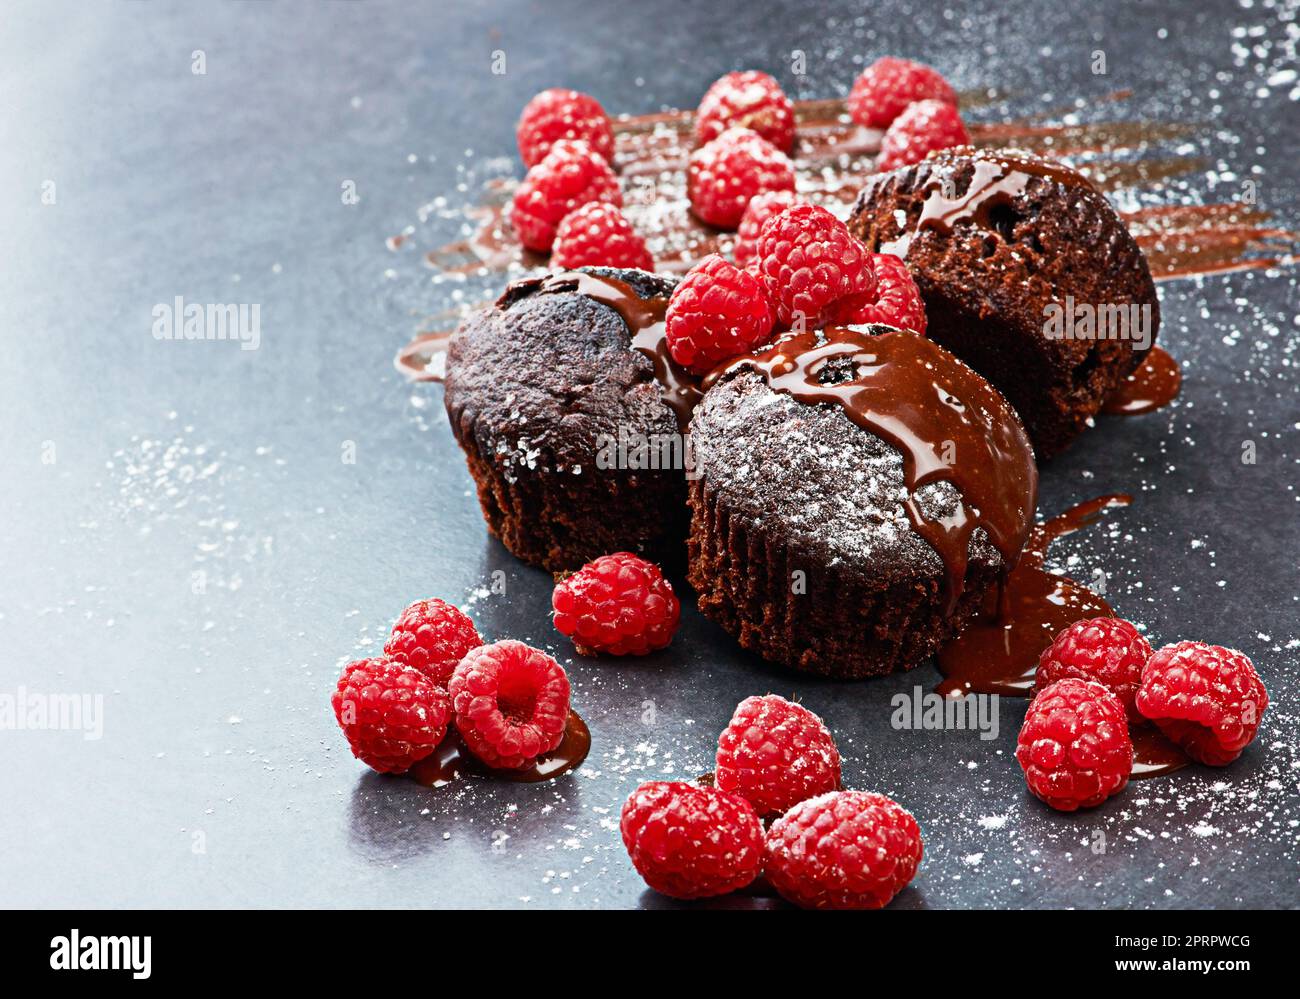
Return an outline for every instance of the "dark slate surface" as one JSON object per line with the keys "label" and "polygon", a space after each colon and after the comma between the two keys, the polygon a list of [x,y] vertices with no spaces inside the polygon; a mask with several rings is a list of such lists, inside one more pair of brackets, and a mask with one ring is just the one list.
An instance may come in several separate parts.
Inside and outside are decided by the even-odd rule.
{"label": "dark slate surface", "polygon": [[[1138,502],[1053,551],[1086,578],[1104,570],[1113,604],[1161,642],[1196,636],[1240,647],[1253,657],[1275,698],[1260,739],[1236,766],[1137,785],[1091,814],[1057,816],[1029,798],[1011,754],[1024,702],[1002,702],[998,737],[891,729],[891,696],[936,682],[934,668],[858,686],[810,681],[753,660],[690,609],[672,650],[638,663],[576,659],[548,626],[549,580],[487,540],[435,386],[408,387],[389,362],[420,321],[478,290],[431,282],[416,253],[390,253],[383,240],[411,224],[424,247],[455,237],[482,172],[512,170],[514,117],[532,92],[558,82],[591,91],[616,112],[690,104],[723,70],[769,68],[798,96],[842,94],[863,61],[888,52],[924,56],[963,87],[999,86],[1015,114],[1131,86],[1125,115],[1206,123],[1193,145],[1212,165],[1186,185],[1197,196],[1229,198],[1252,176],[1267,207],[1294,218],[1300,139],[1294,100],[1295,9],[1227,4],[997,4],[998,12],[833,2],[818,12],[757,0],[740,16],[680,4],[609,5],[596,17],[576,3],[393,4],[27,4],[9,9],[0,54],[4,266],[0,273],[3,517],[0,522],[0,693],[102,695],[102,739],[71,731],[3,731],[0,879],[8,905],[177,905],[663,906],[632,872],[616,836],[617,807],[636,781],[709,770],[711,743],[740,697],[769,690],[797,696],[827,719],[844,749],[846,783],[895,795],[916,813],[926,833],[926,863],[897,906],[1283,906],[1297,903],[1297,484],[1296,287],[1292,272],[1240,274],[1162,286],[1166,342],[1187,367],[1182,403],[1160,414],[1103,425],[1043,473],[1043,512],[1108,491],[1131,491]],[[469,602],[484,634],[539,643],[568,663],[596,748],[580,774],[544,786],[469,784],[441,793],[369,774],[349,756],[326,703],[340,661],[377,648],[397,611],[422,594]],[[174,300],[260,305],[261,348],[154,340],[151,309]],[[791,49],[807,52],[807,76],[788,72]],[[1108,53],[1108,77],[1088,71],[1094,49]],[[506,593],[474,596],[500,570]],[[507,52],[507,74],[489,73],[495,49]],[[195,49],[206,53],[206,75],[191,73]],[[341,202],[344,182],[355,182],[359,204]],[[1257,446],[1257,464],[1240,462],[1244,441]]]}

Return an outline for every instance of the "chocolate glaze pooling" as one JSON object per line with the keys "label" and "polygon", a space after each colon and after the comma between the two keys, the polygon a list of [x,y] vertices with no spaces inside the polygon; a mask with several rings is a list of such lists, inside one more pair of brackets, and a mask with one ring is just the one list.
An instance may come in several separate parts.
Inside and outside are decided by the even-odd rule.
{"label": "chocolate glaze pooling", "polygon": [[1106,600],[1064,576],[1049,572],[1043,565],[1051,542],[1093,524],[1104,509],[1130,504],[1131,497],[1120,494],[1100,497],[1077,505],[1034,528],[1019,563],[1009,573],[999,592],[990,596],[981,619],[973,622],[938,654],[938,665],[945,678],[937,690],[950,697],[971,692],[1029,697],[1033,690],[1039,657],[1060,630],[1079,620],[1114,615]]}
{"label": "chocolate glaze pooling", "polygon": [[[876,326],[877,334],[846,327],[832,327],[820,332],[791,333],[770,346],[719,368],[705,379],[705,389],[729,372],[741,368],[753,369],[777,392],[787,393],[801,403],[838,405],[850,420],[896,448],[902,454],[907,495],[904,506],[913,529],[930,544],[945,565],[947,610],[950,614],[962,592],[972,533],[981,526],[1008,567],[1015,565],[1033,522],[1037,493],[1037,471],[1027,437],[1012,409],[990,384],[932,341],[905,331]],[[938,481],[950,481],[962,494],[954,514],[939,521],[925,518],[916,491]]]}
{"label": "chocolate glaze pooling", "polygon": [[1154,346],[1139,367],[1122,381],[1116,390],[1103,405],[1102,412],[1113,415],[1140,415],[1156,411],[1167,405],[1177,397],[1181,387],[1182,376],[1179,364],[1169,353],[1159,346]]}
{"label": "chocolate glaze pooling", "polygon": [[[1021,195],[1034,178],[1050,179],[1066,186],[1078,186],[1087,182],[1077,172],[1063,165],[1027,154],[1021,155],[1010,152],[979,151],[974,161],[973,176],[964,193],[948,195],[944,175],[932,173],[924,189],[926,196],[920,215],[913,229],[881,247],[880,251],[905,256],[913,233],[929,227],[950,234],[958,223],[970,221],[980,228],[992,228],[996,208],[1009,206]],[[940,153],[931,158],[940,163],[956,162],[960,157]],[[964,147],[959,152],[971,153],[971,149]]]}
{"label": "chocolate glaze pooling", "polygon": [[[1085,501],[1034,527],[1019,563],[1010,572],[997,593],[990,593],[982,615],[937,654],[938,664],[944,678],[936,690],[943,695],[961,697],[969,692],[1024,697],[1033,696],[1039,657],[1060,630],[1082,619],[1113,616],[1113,611],[1103,598],[1064,576],[1050,572],[1043,566],[1048,548],[1054,540],[1093,525],[1104,510],[1129,505],[1131,497],[1117,493]],[[1130,778],[1136,780],[1167,775],[1189,764],[1185,753],[1152,726],[1134,726],[1131,730],[1135,754]]]}
{"label": "chocolate glaze pooling", "polygon": [[514,782],[532,783],[553,779],[578,768],[590,752],[591,738],[587,725],[577,713],[570,709],[562,742],[556,749],[537,758],[524,767],[516,770],[489,768],[472,754],[457,731],[452,727],[434,753],[415,764],[408,773],[417,782],[429,787],[441,787],[464,775],[484,776]]}
{"label": "chocolate glaze pooling", "polygon": [[1129,779],[1138,780],[1168,775],[1190,764],[1191,760],[1181,748],[1170,740],[1153,725],[1131,727],[1130,731],[1134,752],[1134,759]]}
{"label": "chocolate glaze pooling", "polygon": [[681,432],[685,432],[692,413],[701,395],[700,379],[676,363],[669,353],[665,333],[665,318],[668,301],[666,297],[642,298],[629,285],[615,278],[579,271],[564,271],[550,276],[543,282],[543,291],[571,289],[618,312],[632,333],[632,347],[652,361],[656,379],[662,387],[664,402],[674,410]]}

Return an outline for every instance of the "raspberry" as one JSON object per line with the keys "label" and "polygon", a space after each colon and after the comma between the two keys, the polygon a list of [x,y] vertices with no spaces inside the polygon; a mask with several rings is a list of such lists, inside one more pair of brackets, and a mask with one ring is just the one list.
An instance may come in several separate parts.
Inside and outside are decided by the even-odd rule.
{"label": "raspberry", "polygon": [[603,108],[593,97],[571,89],[552,88],[536,94],[524,108],[516,128],[516,135],[521,157],[526,167],[532,167],[543,159],[558,140],[573,140],[586,142],[595,153],[607,161],[613,161],[614,136],[610,120]]}
{"label": "raspberry", "polygon": [[1122,619],[1104,617],[1076,622],[1059,632],[1051,645],[1041,654],[1036,677],[1037,690],[1041,690],[1056,681],[1068,677],[1097,682],[1112,692],[1125,707],[1130,724],[1141,724],[1145,721],[1135,708],[1134,698],[1139,686],[1143,668],[1152,654],[1151,646],[1132,624]]}
{"label": "raspberry", "polygon": [[877,282],[877,291],[870,301],[863,303],[857,297],[845,299],[830,308],[830,318],[833,322],[845,325],[855,325],[879,323],[924,334],[926,330],[926,314],[922,296],[904,261],[891,254],[872,254],[871,259]]}
{"label": "raspberry", "polygon": [[956,107],[958,100],[956,94],[946,80],[934,69],[924,64],[894,57],[882,57],[862,72],[855,81],[847,101],[848,111],[854,122],[869,128],[886,128],[912,103],[927,100],[936,100]]}
{"label": "raspberry", "polygon": [[634,230],[619,208],[602,202],[590,202],[567,214],[557,227],[551,260],[552,267],[570,269],[586,266],[601,266],[653,271],[653,261],[644,241]]}
{"label": "raspberry", "polygon": [[753,275],[714,253],[694,266],[673,292],[667,308],[665,334],[670,354],[677,363],[699,374],[705,374],[722,361],[748,351],[767,340],[773,328],[774,316],[763,287]]}
{"label": "raspberry", "polygon": [[680,603],[658,566],[627,551],[599,557],[558,583],[553,592],[554,625],[560,632],[573,640],[576,648],[583,654],[602,652],[618,655],[641,655],[668,646],[680,620]]}
{"label": "raspberry", "polygon": [[1185,640],[1157,650],[1145,665],[1136,699],[1137,710],[1157,725],[1162,732],[1200,763],[1222,767],[1236,759],[1255,737],[1269,697],[1251,661],[1240,651]]}
{"label": "raspberry", "polygon": [[1101,684],[1070,677],[1056,681],[1039,692],[1031,702],[1019,734],[1016,757],[1024,771],[1030,791],[1053,808],[1064,811],[1095,806],[1126,786],[1133,764],[1133,749],[1123,703]]}
{"label": "raspberry", "polygon": [[766,877],[783,897],[801,907],[831,909],[877,909],[883,907],[914,878],[924,850],[918,824],[910,813],[885,795],[853,791],[838,791],[824,794],[797,804],[771,825],[765,839]]}
{"label": "raspberry", "polygon": [[850,296],[868,302],[876,292],[876,279],[870,253],[849,232],[846,226],[823,207],[804,204],[796,204],[766,221],[760,233],[757,247],[758,271],[780,323],[786,327],[800,324],[807,328],[816,328],[828,306]]}
{"label": "raspberry", "polygon": [[970,139],[956,108],[951,104],[938,100],[924,100],[909,105],[889,126],[881,140],[881,151],[876,164],[877,171],[885,172],[918,162],[934,151],[968,144]]}
{"label": "raspberry", "polygon": [[776,80],[768,74],[760,71],[729,72],[713,83],[701,100],[695,116],[695,136],[698,144],[703,145],[715,139],[728,128],[737,127],[751,129],[781,151],[788,153],[794,148],[795,126],[793,105]]}
{"label": "raspberry", "polygon": [[376,771],[383,773],[401,773],[434,751],[445,735],[451,711],[448,695],[416,668],[384,658],[369,658],[348,663],[344,668],[331,698],[333,710],[355,756]]}
{"label": "raspberry", "polygon": [[457,608],[439,599],[428,599],[414,602],[404,610],[394,626],[383,651],[387,657],[417,669],[443,690],[457,664],[469,650],[483,644],[471,619]]}
{"label": "raspberry", "polygon": [[777,815],[810,797],[841,788],[841,760],[832,736],[822,720],[808,709],[774,694],[749,697],[740,703],[718,741],[715,776],[716,787],[743,795],[761,816]]}
{"label": "raspberry", "polygon": [[733,254],[738,267],[746,268],[756,257],[758,236],[764,223],[770,218],[796,203],[796,194],[791,190],[778,190],[763,193],[756,196],[750,201],[740,222]]}
{"label": "raspberry", "polygon": [[508,640],[472,649],[455,669],[448,687],[459,733],[475,756],[494,769],[517,769],[559,746],[563,738],[569,712],[570,685],[564,670],[549,656],[518,641]]}
{"label": "raspberry", "polygon": [[563,218],[579,206],[592,202],[602,202],[621,207],[622,198],[617,179],[609,165],[586,144],[564,140],[555,143],[542,161],[531,168],[513,196],[511,222],[524,247],[540,252],[550,251],[555,237],[556,228]]}
{"label": "raspberry", "polygon": [[720,229],[736,229],[750,200],[762,192],[774,190],[795,190],[795,176],[790,158],[750,129],[732,128],[691,154],[688,167],[688,192],[692,209],[701,220]]}
{"label": "raspberry", "polygon": [[683,782],[652,781],[641,785],[629,796],[622,809],[620,826],[622,837],[634,867],[650,887],[666,895],[686,899],[720,895],[746,887],[760,872],[763,859],[763,829],[751,805],[739,795]]}

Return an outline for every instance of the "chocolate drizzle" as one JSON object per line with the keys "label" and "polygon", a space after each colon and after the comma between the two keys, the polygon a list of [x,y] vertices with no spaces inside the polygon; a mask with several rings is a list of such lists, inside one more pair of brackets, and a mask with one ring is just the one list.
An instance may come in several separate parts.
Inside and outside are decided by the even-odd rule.
{"label": "chocolate drizzle", "polygon": [[1182,749],[1152,725],[1131,726],[1130,733],[1134,750],[1134,759],[1129,779],[1138,780],[1168,775],[1190,764],[1191,760]]}
{"label": "chocolate drizzle", "polygon": [[439,331],[420,334],[398,352],[394,359],[394,363],[398,370],[414,381],[442,382],[444,378],[447,345],[451,335],[451,331]]}
{"label": "chocolate drizzle", "polygon": [[[928,227],[949,234],[960,222],[971,222],[981,228],[992,228],[994,213],[998,208],[1008,206],[1023,193],[1034,178],[1045,178],[1069,187],[1086,183],[1082,176],[1068,167],[1032,156],[1019,156],[1009,153],[978,152],[974,160],[973,173],[963,193],[956,194],[953,170],[966,160],[953,158],[971,153],[968,148],[944,152],[935,157],[936,163],[951,167],[946,173],[935,171],[930,174],[923,189],[927,196],[915,225],[896,239],[881,246],[881,251],[905,257],[913,235]],[[862,198],[869,198],[870,185]]]}
{"label": "chocolate drizzle", "polygon": [[669,354],[665,333],[665,317],[668,299],[663,297],[641,298],[631,286],[615,278],[578,271],[563,271],[544,278],[542,291],[573,290],[618,312],[632,334],[631,346],[652,361],[655,380],[661,385],[663,401],[675,412],[680,432],[685,433],[695,406],[701,396],[700,379],[676,363]]}
{"label": "chocolate drizzle", "polygon": [[[876,335],[852,328],[832,327],[821,332],[791,333],[765,349],[737,359],[707,376],[705,389],[729,373],[744,368],[757,372],[772,389],[789,395],[802,403],[838,405],[850,420],[895,447],[903,457],[904,479],[908,494],[903,504],[913,529],[933,547],[945,566],[947,610],[951,614],[963,589],[971,537],[976,528],[983,528],[1008,568],[1016,563],[1033,521],[1037,491],[1037,471],[1025,432],[1009,406],[990,384],[935,343],[909,332],[890,329]],[[962,493],[955,512],[941,519],[926,518],[916,491],[939,481],[948,481]],[[834,380],[838,371],[850,375],[844,380]]]}
{"label": "chocolate drizzle", "polygon": [[577,713],[570,709],[562,742],[556,749],[537,758],[524,767],[516,770],[495,769],[486,766],[472,754],[457,731],[452,727],[434,753],[414,765],[407,774],[419,783],[429,787],[442,787],[465,775],[488,777],[512,782],[533,783],[553,779],[578,768],[586,758],[590,750],[591,738],[587,725]]}
{"label": "chocolate drizzle", "polygon": [[1102,412],[1114,415],[1139,415],[1153,412],[1169,404],[1179,393],[1182,377],[1178,362],[1161,347],[1153,346],[1139,367],[1124,379],[1103,405]]}
{"label": "chocolate drizzle", "polygon": [[1114,615],[1106,600],[1070,579],[1043,568],[1049,545],[1055,540],[1092,525],[1106,509],[1130,504],[1131,497],[1117,493],[1082,503],[1033,528],[1019,563],[1010,571],[998,593],[990,593],[981,616],[938,653],[937,661],[944,678],[937,691],[950,697],[971,692],[1028,697],[1033,689],[1039,656],[1061,629],[1079,620]]}
{"label": "chocolate drizzle", "polygon": [[[703,226],[690,214],[685,181],[686,163],[692,147],[693,111],[679,110],[615,118],[615,167],[622,181],[625,214],[649,242],[659,273],[682,272],[710,252],[730,253],[732,237]],[[1203,127],[1192,123],[1139,120],[1107,120],[1070,124],[1046,122],[1045,116],[1078,113],[1079,105],[1074,104],[1011,121],[970,123],[973,144],[989,151],[1011,145],[1050,157],[1087,156],[1079,166],[1093,184],[1103,190],[1150,188],[1165,179],[1197,173],[1209,164],[1199,158],[1154,150],[1136,159],[1131,154],[1134,148],[1191,137]],[[1157,281],[1234,269],[1292,264],[1300,234],[1270,227],[1266,213],[1236,205],[1180,206],[1149,206],[1127,216]],[[797,127],[794,157],[801,198],[834,209],[851,204],[872,173],[881,133],[854,125],[842,99],[795,101]],[[545,267],[544,257],[521,249],[505,216],[516,180],[496,179],[487,184],[486,201],[467,212],[476,229],[472,236],[427,251],[426,263],[444,273],[466,273]],[[1121,104],[1134,96],[1125,90],[1090,98],[1090,106]],[[988,91],[981,89],[960,95],[963,109],[990,102]],[[1020,163],[1019,172],[1032,172],[1034,167]]]}

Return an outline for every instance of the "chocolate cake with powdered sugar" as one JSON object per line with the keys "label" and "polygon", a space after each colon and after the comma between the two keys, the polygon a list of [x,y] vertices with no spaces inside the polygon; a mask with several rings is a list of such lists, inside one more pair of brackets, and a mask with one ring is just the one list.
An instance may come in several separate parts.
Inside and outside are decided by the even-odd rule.
{"label": "chocolate cake with powdered sugar", "polygon": [[693,417],[692,433],[701,475],[690,483],[689,580],[699,593],[699,609],[752,651],[794,669],[853,679],[913,667],[956,633],[978,609],[984,594],[1018,557],[1034,517],[1038,476],[1029,443],[1015,414],[992,386],[946,351],[914,333],[879,326],[790,335],[716,373]]}
{"label": "chocolate cake with powdered sugar", "polygon": [[680,401],[656,376],[664,361],[652,345],[638,350],[638,334],[661,335],[663,309],[676,280],[641,271],[587,268],[512,283],[495,304],[469,317],[452,336],[448,350],[445,402],[452,429],[465,454],[489,531],[520,559],[552,571],[575,569],[603,554],[628,550],[668,564],[682,563],[686,520],[685,477],[681,467],[664,467],[654,443],[680,440]]}

